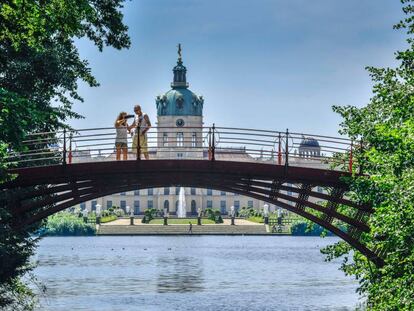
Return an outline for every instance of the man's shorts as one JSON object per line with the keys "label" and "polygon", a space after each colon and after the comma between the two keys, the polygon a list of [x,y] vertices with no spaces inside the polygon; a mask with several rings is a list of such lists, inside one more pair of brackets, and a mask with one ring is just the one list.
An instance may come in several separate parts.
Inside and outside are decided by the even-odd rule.
{"label": "man's shorts", "polygon": [[[146,153],[148,152],[147,139],[147,135],[145,134],[141,134],[139,135],[140,143],[141,153]],[[134,135],[132,145],[132,151],[133,153],[137,153],[137,145],[138,135]]]}
{"label": "man's shorts", "polygon": [[115,145],[117,148],[127,148],[127,143],[123,142],[116,142]]}

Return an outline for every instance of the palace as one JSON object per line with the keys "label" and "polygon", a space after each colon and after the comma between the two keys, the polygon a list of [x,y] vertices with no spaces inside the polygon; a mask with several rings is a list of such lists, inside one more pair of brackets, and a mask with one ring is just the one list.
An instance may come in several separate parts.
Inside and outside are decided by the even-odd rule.
{"label": "palace", "polygon": [[[179,54],[176,66],[173,69],[173,81],[171,85],[171,89],[164,94],[156,97],[157,119],[155,142],[153,147],[149,141],[149,149],[150,159],[174,159],[179,158],[204,159],[208,160],[209,154],[203,146],[204,135],[202,131],[204,98],[191,91],[187,79],[187,70],[183,63],[181,53],[181,48],[179,44]],[[155,208],[161,210],[167,209],[171,215],[175,214],[177,209],[180,186],[173,187],[146,189],[141,189],[107,196],[80,204],[81,209],[95,210],[98,203],[103,209],[118,206],[126,211],[128,206],[137,214],[142,214],[146,208]],[[187,215],[195,215],[200,207],[204,210],[208,208],[215,208],[220,210],[222,214],[227,214],[232,205],[237,210],[243,207],[261,209],[265,202],[236,194],[211,189],[185,188]],[[318,141],[309,137],[303,139],[298,149],[298,158],[303,158],[311,167],[326,167],[320,160],[315,160],[320,154],[320,147]],[[215,156],[217,160],[252,161],[252,156],[246,152],[245,148],[224,148],[216,151]],[[82,155],[77,155],[77,161],[84,162],[92,159],[91,154],[83,151]],[[112,152],[110,155],[100,160],[115,160],[115,156]],[[270,206],[271,211],[275,210],[276,206]],[[94,157],[92,161],[97,161],[100,157]],[[130,153],[128,157],[133,158],[134,154]],[[262,162],[268,160],[261,158]],[[316,190],[322,192],[323,188]],[[294,158],[293,162],[299,160]]]}

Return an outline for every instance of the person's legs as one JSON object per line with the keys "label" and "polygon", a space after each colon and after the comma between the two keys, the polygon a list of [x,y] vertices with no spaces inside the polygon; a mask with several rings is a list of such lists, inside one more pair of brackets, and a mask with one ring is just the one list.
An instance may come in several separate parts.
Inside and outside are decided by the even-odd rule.
{"label": "person's legs", "polygon": [[116,148],[116,160],[119,161],[120,159],[121,149],[119,145],[117,143]]}
{"label": "person's legs", "polygon": [[141,153],[143,153],[146,160],[149,160],[148,148],[147,141],[147,135],[143,134],[145,135],[140,135],[140,145]]}
{"label": "person's legs", "polygon": [[127,146],[124,146],[122,149],[123,156],[123,160],[127,160]]}

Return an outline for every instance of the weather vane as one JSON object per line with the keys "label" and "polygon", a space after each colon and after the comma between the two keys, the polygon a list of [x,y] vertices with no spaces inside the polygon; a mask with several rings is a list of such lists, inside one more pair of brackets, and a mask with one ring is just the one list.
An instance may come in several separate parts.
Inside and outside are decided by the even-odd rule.
{"label": "weather vane", "polygon": [[182,53],[181,55],[182,49],[181,50],[181,45],[179,42],[178,47],[178,51],[179,59],[183,58],[182,57]]}

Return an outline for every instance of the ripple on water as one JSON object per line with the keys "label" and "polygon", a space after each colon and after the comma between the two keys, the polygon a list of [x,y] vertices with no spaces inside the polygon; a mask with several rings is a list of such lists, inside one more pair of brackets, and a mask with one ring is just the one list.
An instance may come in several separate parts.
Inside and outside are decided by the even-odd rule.
{"label": "ripple on water", "polygon": [[336,238],[292,237],[260,237],[202,236],[200,237],[102,237],[46,238],[42,240],[35,258],[40,263],[34,272],[47,287],[47,293],[41,300],[40,310],[184,310],[353,310],[358,301],[358,297],[355,291],[357,285],[355,281],[346,277],[338,269],[339,263],[325,263],[319,251],[319,247],[335,242]]}

